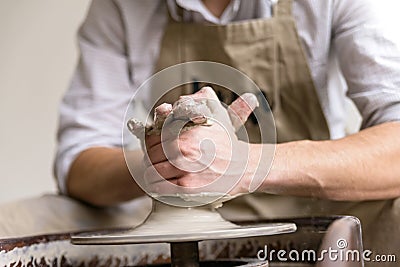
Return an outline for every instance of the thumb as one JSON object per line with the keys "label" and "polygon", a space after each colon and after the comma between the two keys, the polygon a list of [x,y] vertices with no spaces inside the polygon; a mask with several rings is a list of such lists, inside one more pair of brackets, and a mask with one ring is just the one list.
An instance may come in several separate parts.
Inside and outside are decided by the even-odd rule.
{"label": "thumb", "polygon": [[228,113],[230,117],[232,124],[236,131],[242,126],[244,125],[248,118],[251,114],[259,105],[257,98],[254,94],[250,93],[245,93],[236,99],[228,108]]}

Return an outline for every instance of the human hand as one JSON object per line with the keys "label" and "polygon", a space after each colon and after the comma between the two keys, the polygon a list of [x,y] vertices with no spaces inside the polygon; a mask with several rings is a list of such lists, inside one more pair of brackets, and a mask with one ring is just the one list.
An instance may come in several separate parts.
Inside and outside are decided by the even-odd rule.
{"label": "human hand", "polygon": [[[251,94],[245,94],[230,105],[227,109],[223,106],[214,92],[210,87],[206,87],[195,94],[181,97],[174,105],[173,112],[174,119],[167,120],[172,110],[169,106],[163,105],[156,109],[156,126],[158,117],[166,120],[163,124],[161,134],[154,134],[146,135],[145,141],[147,156],[147,167],[144,177],[149,186],[149,191],[165,194],[182,193],[182,188],[185,193],[216,192],[235,194],[248,192],[248,183],[244,175],[249,155],[249,144],[238,140],[235,131],[243,125],[247,118],[258,104],[256,97]],[[197,107],[195,110],[187,107]]]}

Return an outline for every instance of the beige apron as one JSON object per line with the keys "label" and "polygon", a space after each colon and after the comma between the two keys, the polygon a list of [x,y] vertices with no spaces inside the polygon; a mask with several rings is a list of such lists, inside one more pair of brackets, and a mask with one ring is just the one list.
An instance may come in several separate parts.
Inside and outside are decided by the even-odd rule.
{"label": "beige apron", "polygon": [[[274,17],[270,19],[259,19],[225,25],[211,25],[175,22],[169,15],[169,20],[162,40],[160,54],[157,65],[157,71],[179,63],[194,61],[211,61],[225,64],[240,70],[252,79],[264,93],[272,109],[276,125],[278,142],[307,139],[317,140],[330,139],[329,130],[322,111],[305,56],[302,50],[291,11],[291,1],[285,1],[278,2],[274,9]],[[179,95],[193,93],[189,85],[167,94],[161,101],[171,102],[175,101]],[[221,88],[216,88],[223,101],[229,104],[233,99],[232,93]],[[249,132],[257,129],[248,124]]]}
{"label": "beige apron", "polygon": [[[320,104],[305,55],[302,48],[292,13],[292,0],[280,0],[273,8],[273,17],[268,19],[258,19],[236,22],[226,25],[214,25],[174,21],[170,15],[162,40],[160,53],[156,69],[160,70],[179,63],[194,61],[210,61],[222,63],[233,67],[241,71],[251,78],[265,94],[274,116],[276,126],[278,143],[302,139],[319,140],[330,139],[330,134]],[[398,217],[396,211],[391,208],[393,201],[342,202],[283,196],[276,196],[259,193],[238,198],[227,203],[220,212],[229,219],[285,218],[290,217],[338,215],[354,215],[361,219],[364,233],[365,247],[381,251],[388,247],[386,234],[399,233],[399,225],[387,221],[385,216]],[[174,102],[180,95],[193,93],[192,87],[185,86],[168,93],[158,102]],[[234,98],[230,92],[217,86],[216,89],[224,102],[229,104]],[[246,123],[247,130],[254,134],[256,127],[251,123]],[[393,240],[392,248],[400,249],[399,242]],[[389,229],[380,229],[384,223]],[[182,9],[178,7],[178,14],[182,15]],[[258,140],[253,134],[252,140]],[[386,243],[377,242],[386,239]]]}

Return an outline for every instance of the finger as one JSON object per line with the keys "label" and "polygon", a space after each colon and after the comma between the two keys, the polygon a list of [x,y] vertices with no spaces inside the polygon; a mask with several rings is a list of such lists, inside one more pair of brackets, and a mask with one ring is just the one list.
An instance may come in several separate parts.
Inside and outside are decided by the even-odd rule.
{"label": "finger", "polygon": [[[207,102],[208,107],[212,112],[215,107],[213,108],[216,102],[218,107],[219,107],[220,102],[218,97],[213,88],[209,86],[206,86],[202,88],[197,92],[193,94],[181,96],[178,101],[181,100],[181,101],[186,99],[189,98],[196,100],[208,100]],[[208,103],[208,102],[211,102],[212,105],[210,107],[210,103]]]}
{"label": "finger", "polygon": [[153,135],[146,135],[145,139],[146,149],[148,150],[153,147],[159,145],[161,142],[161,135],[151,134]]}
{"label": "finger", "polygon": [[172,111],[172,105],[168,103],[164,103],[155,108],[154,117],[154,127],[157,129],[161,129],[164,123],[164,122],[168,116]]}
{"label": "finger", "polygon": [[159,164],[153,165],[146,169],[144,176],[146,187],[150,192],[154,192],[160,194],[165,194],[176,193],[176,188],[171,184],[177,185],[179,178],[173,176],[176,175],[181,175],[179,170],[167,162],[164,162]]}
{"label": "finger", "polygon": [[127,122],[127,126],[130,132],[134,135],[141,140],[143,140],[145,136],[145,128],[144,124],[140,121],[134,118],[132,118]]}
{"label": "finger", "polygon": [[150,164],[147,165],[149,165],[153,164],[153,165],[167,160],[167,157],[165,156],[163,148],[162,143],[160,143],[152,147],[147,150],[148,159]]}
{"label": "finger", "polygon": [[203,179],[198,177],[197,175],[189,174],[187,175],[185,175],[177,180],[177,185],[187,188],[196,188],[205,186],[212,182],[207,179]]}
{"label": "finger", "polygon": [[243,125],[254,110],[259,104],[257,98],[254,94],[250,93],[245,93],[235,100],[228,108],[228,113],[232,122],[233,127],[234,126],[235,130],[237,130]]}
{"label": "finger", "polygon": [[154,169],[165,179],[179,178],[179,177],[183,176],[186,172],[174,166],[169,162],[168,161],[164,161],[153,165]]}
{"label": "finger", "polygon": [[219,100],[218,97],[212,87],[208,86],[204,86],[206,87],[202,87],[199,91],[192,95],[194,99],[195,98],[205,98],[210,99]]}
{"label": "finger", "polygon": [[178,139],[173,139],[175,140],[162,142],[148,149],[147,149],[145,154],[147,155],[149,160],[152,164],[156,164],[165,161],[173,161],[182,154],[179,148],[179,143]]}
{"label": "finger", "polygon": [[187,122],[191,121],[197,124],[201,124],[206,122],[208,117],[212,115],[209,108],[206,104],[206,100],[208,100],[214,93],[211,88],[209,89],[205,89],[194,94],[190,95],[181,96],[173,105],[173,114],[175,119],[187,121]]}
{"label": "finger", "polygon": [[208,86],[204,86],[206,87],[202,87],[200,90],[193,94],[185,95],[180,96],[179,99],[189,98],[196,99],[205,99],[203,98],[210,99],[214,99],[218,100],[218,97],[212,87]]}
{"label": "finger", "polygon": [[149,185],[165,181],[167,181],[167,179],[162,176],[157,171],[154,167],[154,165],[152,165],[146,169],[144,175],[144,177],[146,185]]}
{"label": "finger", "polygon": [[147,188],[150,191],[148,192],[156,193],[159,195],[169,195],[173,194],[174,195],[178,193],[182,193],[178,186],[177,185],[177,179],[173,179],[169,180],[164,180],[159,182],[153,183],[148,185]]}
{"label": "finger", "polygon": [[176,187],[177,183],[177,179],[175,178],[168,179],[168,180],[163,178],[155,169],[152,165],[151,167],[147,168],[145,172],[145,176],[146,192],[148,192],[160,194],[173,194],[177,192]]}

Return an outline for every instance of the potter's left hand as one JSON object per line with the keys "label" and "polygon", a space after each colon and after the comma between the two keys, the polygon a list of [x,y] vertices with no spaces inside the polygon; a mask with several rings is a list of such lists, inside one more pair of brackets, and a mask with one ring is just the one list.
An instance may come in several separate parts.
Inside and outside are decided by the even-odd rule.
{"label": "potter's left hand", "polygon": [[212,192],[229,193],[233,195],[241,193],[247,193],[249,188],[246,169],[249,158],[249,144],[238,139],[235,132],[247,119],[257,104],[255,96],[251,94],[246,94],[239,98],[227,108],[222,105],[215,93],[210,87],[205,87],[196,94],[182,97],[179,101],[192,100],[205,103],[211,113],[208,121],[201,126],[197,126],[178,132],[176,128],[181,129],[186,122],[177,120],[168,125],[168,119],[164,126],[162,135],[154,135],[146,136],[146,145],[149,163],[145,174],[145,178],[150,187],[150,191],[164,194],[177,193],[171,191],[171,187],[165,184],[169,182],[182,187],[178,190],[181,194],[183,186],[185,193],[200,192]]}

